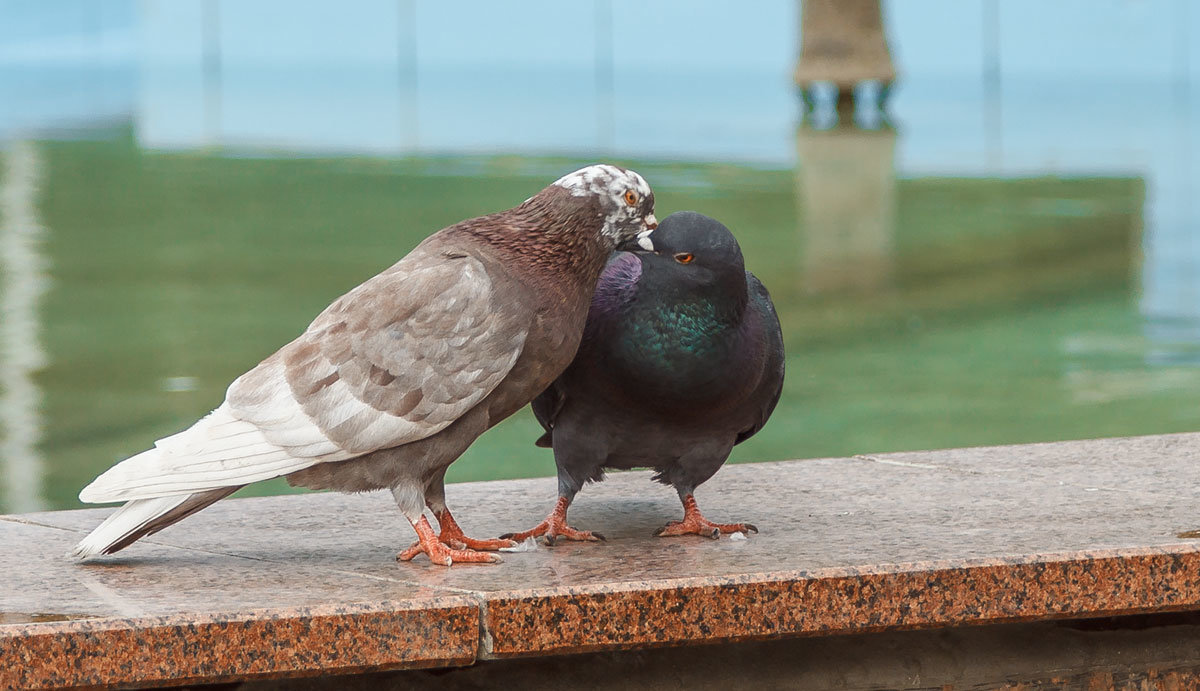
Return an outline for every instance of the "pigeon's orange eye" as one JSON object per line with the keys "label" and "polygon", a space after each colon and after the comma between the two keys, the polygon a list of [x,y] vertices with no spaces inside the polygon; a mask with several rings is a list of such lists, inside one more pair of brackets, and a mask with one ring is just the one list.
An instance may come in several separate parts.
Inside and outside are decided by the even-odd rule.
{"label": "pigeon's orange eye", "polygon": [[638,200],[638,195],[632,190],[627,190],[624,195],[624,200],[629,206],[633,206],[637,204]]}
{"label": "pigeon's orange eye", "polygon": [[682,264],[686,264],[691,263],[694,259],[694,255],[691,253],[679,253],[674,255],[674,259],[678,262]]}

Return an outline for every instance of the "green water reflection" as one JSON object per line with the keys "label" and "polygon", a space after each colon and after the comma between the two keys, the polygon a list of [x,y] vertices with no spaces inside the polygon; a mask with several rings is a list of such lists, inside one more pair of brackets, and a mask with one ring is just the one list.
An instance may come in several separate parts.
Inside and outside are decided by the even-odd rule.
{"label": "green water reflection", "polygon": [[[787,387],[771,425],[734,452],[737,461],[814,457],[882,451],[1182,431],[1200,427],[1194,396],[1200,369],[1149,366],[1135,299],[1144,187],[1140,179],[893,179],[891,133],[800,132],[797,141],[804,167],[797,171],[627,160],[655,186],[660,215],[691,208],[720,218],[739,235],[749,263],[775,296],[789,348]],[[42,142],[39,205],[52,284],[41,302],[41,339],[49,364],[35,376],[40,390],[45,504],[51,508],[77,507],[77,489],[110,464],[191,423],[218,403],[229,381],[298,333],[330,300],[400,257],[429,232],[463,218],[511,206],[583,161],[545,158],[279,159],[141,152],[126,133],[110,141]],[[484,436],[450,471],[452,481],[552,475],[551,453],[533,446],[537,423],[524,411]],[[287,491],[277,481],[246,490],[260,493]]]}

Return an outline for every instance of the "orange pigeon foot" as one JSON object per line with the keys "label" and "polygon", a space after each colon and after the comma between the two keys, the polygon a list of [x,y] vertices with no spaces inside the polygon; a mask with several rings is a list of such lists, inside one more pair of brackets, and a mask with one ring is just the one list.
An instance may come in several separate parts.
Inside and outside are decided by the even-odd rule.
{"label": "orange pigeon foot", "polygon": [[689,494],[683,500],[685,515],[681,521],[672,521],[654,534],[659,537],[679,536],[693,534],[718,539],[721,534],[759,532],[754,525],[746,523],[722,524],[714,523],[704,518],[700,512],[693,496]]}
{"label": "orange pigeon foot", "polygon": [[409,561],[419,554],[423,553],[429,556],[431,562],[445,566],[449,566],[456,562],[461,563],[497,563],[502,560],[498,555],[467,549],[456,549],[444,543],[434,532],[427,519],[423,516],[413,525],[418,535],[418,542],[397,555],[397,561]]}
{"label": "orange pigeon foot", "polygon": [[447,507],[436,516],[440,526],[439,539],[444,543],[458,549],[464,549],[494,551],[517,546],[517,542],[510,539],[475,539],[466,536],[456,522]]}
{"label": "orange pigeon foot", "polygon": [[575,541],[606,541],[605,537],[598,532],[577,530],[566,525],[566,513],[570,501],[565,497],[559,497],[554,509],[548,517],[532,529],[521,532],[502,535],[500,539],[508,539],[520,542],[530,537],[545,536],[548,545],[553,545],[556,540],[560,538]]}
{"label": "orange pigeon foot", "polygon": [[[494,551],[504,548],[515,547],[517,543],[511,540],[499,539],[475,539],[466,536],[456,522],[448,509],[443,509],[441,513],[437,515],[440,527],[438,538],[443,544],[455,550],[471,550]],[[397,559],[401,561],[407,561],[424,552],[419,540],[397,555]]]}

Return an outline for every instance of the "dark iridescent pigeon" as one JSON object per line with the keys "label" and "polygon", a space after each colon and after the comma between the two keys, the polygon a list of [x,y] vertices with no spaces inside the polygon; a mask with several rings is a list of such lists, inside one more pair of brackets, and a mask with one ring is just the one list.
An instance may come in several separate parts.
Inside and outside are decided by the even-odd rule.
{"label": "dark iridescent pigeon", "polygon": [[722,533],[758,531],[752,524],[714,524],[702,516],[692,495],[694,488],[709,479],[726,461],[734,445],[752,436],[764,425],[779,399],[784,376],[784,350],[780,325],[766,288],[746,269],[738,243],[725,225],[696,212],[678,212],[664,219],[655,231],[642,233],[634,245],[637,253],[617,252],[602,273],[594,295],[579,353],[565,372],[531,406],[546,432],[537,445],[552,447],[558,472],[559,498],[551,516],[531,530],[503,537],[520,540],[539,535],[576,540],[604,539],[599,534],[568,527],[566,509],[585,482],[602,480],[605,469],[655,468],[655,480],[676,488],[686,515],[657,532],[659,536],[698,534],[716,538]]}
{"label": "dark iridescent pigeon", "polygon": [[[387,488],[418,534],[418,542],[398,556],[407,560],[424,551],[434,563],[498,561],[497,556],[474,551],[512,545],[506,540],[472,540],[464,536],[445,505],[443,481],[446,468],[483,432],[528,403],[563,371],[577,349],[596,281],[615,245],[656,227],[651,189],[639,174],[609,165],[594,165],[567,175],[513,209],[464,221],[433,234],[397,263],[335,301],[301,335],[232,383],[223,404],[189,429],[156,442],[155,447],[115,465],[79,493],[83,502],[127,502],[75,547],[78,558],[115,552],[225,497],[249,483],[286,475],[292,485],[355,492]],[[427,505],[441,523],[437,536],[422,511]]]}

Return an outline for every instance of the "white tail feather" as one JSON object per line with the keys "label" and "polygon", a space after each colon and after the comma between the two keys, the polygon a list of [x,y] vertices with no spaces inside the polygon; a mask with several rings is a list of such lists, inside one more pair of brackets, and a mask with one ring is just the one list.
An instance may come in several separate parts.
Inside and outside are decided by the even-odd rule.
{"label": "white tail feather", "polygon": [[324,461],[345,459],[353,455],[339,449],[316,428],[307,422],[287,436],[285,447],[271,442],[256,425],[234,417],[226,403],[182,432],[159,440],[154,447],[117,464],[97,478],[80,492],[80,500],[87,502],[127,501],[76,546],[74,556],[81,559],[114,552],[142,537],[155,532],[227,496],[243,485],[285,475]]}
{"label": "white tail feather", "polygon": [[183,504],[190,497],[185,495],[132,501],[119,508],[80,542],[74,549],[73,556],[78,559],[84,559],[106,553],[110,548],[144,527],[149,523]]}
{"label": "white tail feather", "polygon": [[343,460],[354,455],[343,451],[323,437],[296,449],[282,447],[270,442],[256,425],[234,418],[225,404],[186,430],[158,441],[155,447],[116,464],[81,491],[79,496],[82,501],[92,503],[146,499],[157,497],[183,496],[197,492],[243,485],[286,475],[321,462]]}

